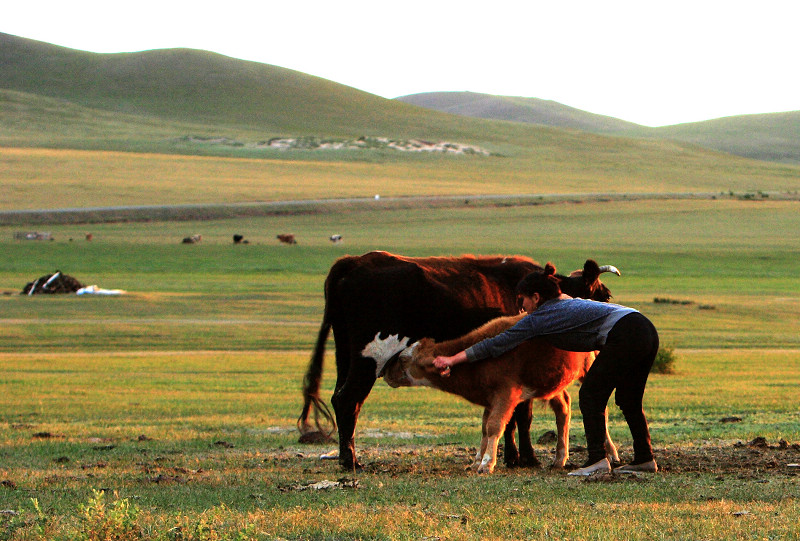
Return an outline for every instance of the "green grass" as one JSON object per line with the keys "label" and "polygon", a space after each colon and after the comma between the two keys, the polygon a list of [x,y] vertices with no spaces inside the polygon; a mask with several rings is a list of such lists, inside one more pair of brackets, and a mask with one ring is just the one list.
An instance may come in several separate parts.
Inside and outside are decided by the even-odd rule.
{"label": "green grass", "polygon": [[[20,511],[27,522],[35,516],[29,500],[35,497],[44,513],[44,538],[64,538],[84,525],[77,519],[79,507],[92,499],[92,490],[106,490],[109,499],[135,504],[137,525],[150,532],[147,539],[165,539],[175,525],[207,521],[216,535],[232,535],[249,527],[263,539],[327,538],[410,539],[424,530],[428,536],[518,538],[568,537],[599,540],[609,534],[632,539],[705,537],[734,540],[756,524],[762,537],[790,537],[796,533],[797,498],[790,498],[795,482],[783,464],[800,456],[797,451],[770,451],[778,463],[770,474],[741,469],[739,475],[715,473],[711,464],[716,448],[730,449],[745,462],[753,450],[732,445],[764,436],[773,447],[780,438],[797,443],[800,433],[793,397],[800,375],[796,351],[762,353],[743,350],[725,352],[683,351],[678,376],[652,376],[645,401],[661,466],[676,469],[638,482],[584,483],[558,473],[499,470],[491,478],[465,472],[479,437],[480,409],[440,392],[416,389],[390,389],[379,382],[361,414],[358,447],[367,471],[353,476],[361,488],[321,492],[291,488],[343,476],[336,465],[316,458],[330,446],[298,446],[293,423],[301,405],[297,385],[307,359],[306,352],[74,354],[3,354],[4,378],[0,430],[5,446],[0,478],[15,483],[15,489],[3,488],[6,507]],[[631,454],[620,413],[612,408],[612,434],[625,457]],[[553,428],[551,414],[537,411],[534,434]],[[693,449],[694,462],[669,461],[670,449]],[[577,444],[583,443],[578,414],[572,436]],[[720,423],[721,417],[741,415],[742,423]],[[541,457],[552,453],[550,446],[536,446]],[[33,527],[19,527],[35,539]],[[740,519],[732,515],[743,510],[749,513]],[[765,363],[777,368],[764,372]]]}
{"label": "green grass", "polygon": [[[198,349],[309,348],[322,313],[322,281],[337,257],[379,249],[412,255],[521,253],[543,262],[550,260],[564,273],[579,268],[588,257],[621,268],[623,277],[605,277],[618,302],[638,307],[654,318],[665,341],[675,347],[795,347],[800,343],[794,327],[800,308],[796,294],[797,235],[800,219],[796,202],[723,201],[585,203],[516,207],[358,211],[203,222],[168,222],[58,226],[50,228],[55,242],[13,241],[14,226],[0,228],[5,259],[0,266],[0,302],[5,323],[0,351],[137,348],[137,340],[145,335],[157,349]],[[128,290],[130,295],[119,298],[28,298],[17,295],[28,282],[59,269],[86,284]],[[283,232],[296,233],[299,245],[281,246],[274,236]],[[180,239],[199,232],[205,239],[198,245],[181,245]],[[249,245],[232,245],[232,233],[243,233]],[[333,233],[344,234],[344,243],[333,246],[327,239]],[[691,304],[655,303],[656,298],[677,299]],[[94,233],[91,243],[84,239],[86,232]]]}
{"label": "green grass", "polygon": [[18,210],[138,205],[217,204],[346,197],[401,196],[443,196],[610,193],[614,194],[671,193],[740,194],[758,192],[796,196],[800,178],[798,168],[753,162],[698,150],[677,150],[664,143],[634,143],[629,140],[608,138],[595,141],[580,141],[558,137],[520,136],[518,140],[494,143],[491,148],[508,155],[492,157],[425,155],[386,151],[306,152],[299,154],[278,152],[221,156],[178,156],[172,147],[146,149],[160,153],[125,153],[104,151],[0,147],[5,196],[0,203],[1,211]]}
{"label": "green grass", "polygon": [[[53,242],[13,241],[18,226],[0,226],[0,307],[0,483],[0,508],[20,513],[0,516],[0,539],[99,539],[104,528],[148,539],[190,539],[391,539],[448,538],[693,539],[796,538],[796,473],[786,464],[800,462],[796,390],[800,382],[797,286],[797,202],[728,200],[600,202],[513,207],[476,206],[327,212],[215,221],[53,225]],[[379,381],[360,413],[356,449],[367,470],[357,474],[341,473],[335,463],[317,460],[333,446],[298,444],[295,423],[301,407],[300,385],[322,312],[322,281],[336,257],[380,248],[410,255],[520,253],[555,263],[561,272],[580,268],[587,257],[621,268],[622,276],[603,275],[618,302],[635,306],[651,317],[677,356],[674,375],[652,375],[644,400],[662,473],[638,481],[582,482],[559,473],[499,470],[490,478],[465,471],[479,440],[480,409],[446,394],[424,389],[391,389]],[[128,295],[108,298],[20,296],[25,283],[56,269],[102,287],[127,289]],[[630,439],[619,411],[611,405],[611,433],[625,458],[630,457]],[[357,480],[359,489],[298,490],[302,485],[344,477]],[[551,412],[535,410],[534,435],[554,427]],[[322,394],[329,399],[335,379],[333,357],[328,353]],[[577,404],[572,429],[573,445],[584,444]],[[295,232],[299,245],[279,245],[275,234]],[[184,246],[179,240],[197,232],[204,236],[201,244]],[[232,233],[243,233],[251,244],[232,245]],[[344,244],[332,245],[327,239],[332,232],[344,234]],[[542,445],[536,451],[546,462],[553,446]],[[584,454],[575,448],[570,463],[579,464]],[[768,448],[747,445],[762,436]]]}

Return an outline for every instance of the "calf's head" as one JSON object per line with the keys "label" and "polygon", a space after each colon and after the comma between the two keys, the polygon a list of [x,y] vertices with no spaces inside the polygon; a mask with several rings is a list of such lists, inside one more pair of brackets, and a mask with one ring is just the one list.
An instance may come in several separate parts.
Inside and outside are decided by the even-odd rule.
{"label": "calf's head", "polygon": [[426,338],[407,346],[408,338],[399,339],[397,335],[391,335],[385,339],[380,339],[380,333],[377,333],[374,339],[362,349],[362,356],[375,359],[376,365],[376,377],[382,377],[390,387],[430,385],[426,376],[428,372],[436,372],[433,362],[433,353],[434,341]]}

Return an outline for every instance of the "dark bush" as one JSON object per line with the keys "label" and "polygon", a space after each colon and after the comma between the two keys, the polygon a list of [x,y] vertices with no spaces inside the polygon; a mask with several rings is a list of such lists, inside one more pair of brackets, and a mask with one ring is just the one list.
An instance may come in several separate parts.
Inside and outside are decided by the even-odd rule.
{"label": "dark bush", "polygon": [[665,346],[661,346],[657,354],[651,369],[651,373],[670,374],[674,373],[677,357],[672,347]]}

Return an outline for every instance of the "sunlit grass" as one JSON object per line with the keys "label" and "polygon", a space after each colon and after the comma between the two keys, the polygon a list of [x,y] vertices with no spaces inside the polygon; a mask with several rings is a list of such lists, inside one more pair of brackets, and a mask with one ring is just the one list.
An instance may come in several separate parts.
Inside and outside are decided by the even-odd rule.
{"label": "sunlit grass", "polygon": [[[206,531],[206,538],[313,539],[349,537],[367,539],[521,539],[724,539],[797,537],[796,475],[785,464],[796,459],[800,433],[796,391],[800,386],[797,277],[798,215],[796,202],[704,201],[561,204],[529,207],[383,210],[198,222],[53,226],[54,242],[12,241],[13,227],[1,227],[0,295],[0,474],[2,507],[21,514],[0,516],[0,537],[28,539],[75,539],[86,525],[79,517],[97,489],[106,490],[106,502],[127,502],[137,507],[131,517],[146,540]],[[300,387],[322,314],[324,277],[337,257],[381,248],[410,255],[523,253],[566,272],[580,267],[588,256],[619,267],[623,276],[603,275],[618,302],[638,308],[655,322],[664,343],[676,349],[675,374],[651,376],[644,400],[657,455],[674,469],[638,482],[583,483],[559,473],[499,470],[491,477],[467,472],[479,438],[481,409],[447,394],[420,388],[391,389],[379,380],[361,411],[356,438],[357,451],[367,471],[348,474],[318,456],[336,445],[298,445],[295,423],[302,406]],[[121,297],[26,297],[18,294],[26,282],[59,269],[86,283],[129,291]],[[762,437],[773,448],[761,471],[729,464],[728,472],[692,471],[694,460],[708,465],[721,449],[736,459],[749,458],[753,439]],[[630,438],[619,410],[611,404],[610,429],[624,457],[630,457]],[[358,489],[297,490],[290,487],[343,477],[358,479]],[[552,412],[542,407],[534,409],[533,435],[555,428]],[[323,399],[329,401],[336,376],[331,342],[323,380]],[[573,446],[584,443],[577,403],[577,386],[573,386]],[[282,247],[274,237],[283,231],[297,234],[299,245]],[[203,233],[203,243],[182,246],[181,237]],[[550,444],[535,447],[546,464],[553,450]],[[233,246],[232,233],[244,234],[251,244]],[[344,244],[330,244],[331,233],[344,234]],[[679,451],[692,458],[678,465]],[[570,461],[584,459],[578,447]]]}
{"label": "sunlit grass", "polygon": [[[800,301],[796,294],[796,260],[800,215],[795,202],[717,201],[630,202],[545,205],[530,207],[382,210],[197,222],[166,222],[54,226],[54,242],[12,241],[14,227],[0,227],[0,245],[7,256],[0,264],[0,302],[4,324],[0,351],[136,349],[145,343],[158,350],[293,349],[310,347],[322,314],[324,276],[337,257],[381,249],[409,255],[526,254],[543,263],[552,260],[563,273],[580,268],[588,257],[620,268],[623,276],[604,275],[616,301],[639,308],[656,322],[664,342],[672,347],[798,347],[800,340],[794,323],[800,315]],[[125,289],[129,294],[118,298],[28,298],[18,295],[27,282],[59,269],[87,285]],[[297,246],[280,245],[274,235],[290,231],[298,237]],[[182,237],[202,233],[203,241],[196,245],[181,245]],[[232,234],[243,234],[250,244],[233,245]],[[327,238],[335,232],[344,235],[344,242],[332,245]],[[88,231],[94,234],[91,243],[83,238]],[[676,303],[656,303],[660,297]]]}
{"label": "sunlit grass", "polygon": [[714,194],[770,192],[797,193],[799,176],[797,168],[750,161],[695,149],[676,153],[668,143],[599,138],[594,148],[561,134],[550,153],[540,142],[546,131],[510,143],[508,155],[491,157],[423,155],[396,152],[298,153],[271,152],[258,157],[176,155],[166,146],[164,152],[146,153],[93,150],[0,147],[4,193],[0,210],[43,209],[142,205],[247,203],[269,201],[385,196],[450,196],[538,194],[645,193],[710,193]]}
{"label": "sunlit grass", "polygon": [[[4,450],[0,478],[15,483],[15,490],[4,489],[5,507],[19,510],[29,525],[19,527],[32,539],[65,537],[82,523],[76,520],[79,507],[91,500],[92,489],[105,489],[108,501],[125,500],[137,506],[136,522],[151,539],[165,539],[174,526],[193,527],[201,523],[221,536],[248,530],[255,539],[336,537],[410,539],[426,536],[465,539],[488,537],[504,539],[589,538],[671,539],[680,538],[738,539],[755,528],[765,537],[790,538],[798,533],[793,477],[774,473],[764,482],[757,472],[742,471],[740,476],[669,472],[638,480],[587,483],[553,472],[498,469],[493,476],[478,476],[466,470],[479,439],[481,409],[442,392],[420,389],[391,389],[379,381],[363,410],[357,438],[359,454],[370,470],[348,476],[333,462],[321,462],[317,457],[333,445],[299,446],[294,425],[300,406],[299,380],[309,356],[304,352],[161,352],[74,354],[0,354],[4,372],[0,432]],[[795,389],[800,385],[800,365],[797,350],[681,350],[677,376],[652,376],[645,399],[657,455],[667,448],[698,448],[766,437],[769,443],[800,441]],[[358,487],[320,491],[291,488],[344,476],[358,481]],[[624,457],[630,454],[630,441],[619,412],[612,406],[611,429]],[[44,509],[44,536],[38,537],[31,526],[33,496]],[[535,410],[534,435],[554,427],[552,414],[543,408]],[[575,412],[573,441],[583,443],[579,414]],[[537,452],[546,462],[553,445],[537,445]],[[721,416],[741,415],[741,423],[722,423]],[[332,376],[329,366],[324,393],[330,397]]]}

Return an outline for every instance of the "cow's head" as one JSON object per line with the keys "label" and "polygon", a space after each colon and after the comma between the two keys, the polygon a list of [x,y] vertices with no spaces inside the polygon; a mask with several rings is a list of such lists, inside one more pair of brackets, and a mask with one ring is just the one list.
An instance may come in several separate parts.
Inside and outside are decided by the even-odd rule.
{"label": "cow's head", "polygon": [[560,287],[562,292],[572,297],[576,297],[594,300],[602,302],[608,302],[612,296],[609,290],[599,279],[602,273],[610,272],[620,276],[620,272],[616,267],[609,265],[600,266],[593,260],[590,259],[585,262],[583,269],[574,271],[568,276],[556,275],[560,282]]}

